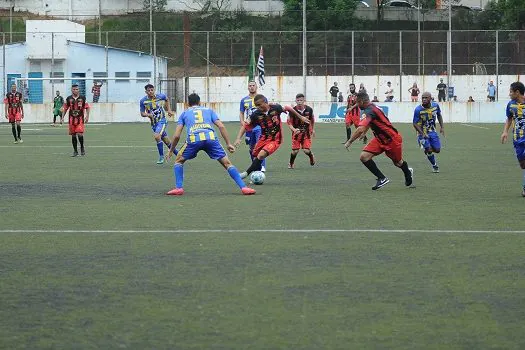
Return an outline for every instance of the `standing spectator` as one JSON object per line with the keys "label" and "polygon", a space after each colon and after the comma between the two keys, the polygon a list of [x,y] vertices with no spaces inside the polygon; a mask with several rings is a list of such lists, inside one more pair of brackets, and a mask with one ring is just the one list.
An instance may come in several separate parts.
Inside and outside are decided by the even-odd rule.
{"label": "standing spectator", "polygon": [[495,102],[496,98],[496,86],[494,85],[492,80],[491,80],[488,85],[487,89],[488,95],[488,101],[491,102]]}
{"label": "standing spectator", "polygon": [[468,102],[476,102],[474,101],[472,96],[469,96],[467,103]]}
{"label": "standing spectator", "polygon": [[446,97],[447,85],[443,83],[443,77],[442,79],[441,77],[440,82],[437,86],[438,94],[438,98],[439,102],[444,102],[446,101]]}
{"label": "standing spectator", "polygon": [[344,101],[344,97],[342,92],[339,92],[338,98],[338,102],[342,102]]}
{"label": "standing spectator", "polygon": [[56,90],[56,96],[53,101],[53,122],[52,126],[56,126],[56,120],[58,116],[60,119],[60,125],[62,125],[63,121],[62,116],[62,112],[61,110],[64,104],[64,98],[60,95],[60,91]]}
{"label": "standing spectator", "polygon": [[414,82],[412,87],[407,90],[411,93],[411,101],[414,102],[418,102],[418,97],[420,93],[420,89],[418,88],[417,83]]}
{"label": "standing spectator", "polygon": [[393,102],[394,96],[394,90],[392,86],[390,80],[387,84],[385,95],[386,97],[385,102]]}
{"label": "standing spectator", "polygon": [[93,95],[93,103],[98,103],[99,101],[100,93],[103,82],[101,81],[94,81],[93,86],[91,91]]}
{"label": "standing spectator", "polygon": [[334,85],[330,88],[329,92],[331,96],[331,102],[337,102],[337,98],[339,93],[339,88],[337,86],[337,82],[334,82]]}
{"label": "standing spectator", "polygon": [[363,83],[360,83],[359,91],[357,92],[362,92],[367,93],[367,91]]}
{"label": "standing spectator", "polygon": [[373,98],[371,102],[381,102],[379,101],[377,96],[373,96]]}

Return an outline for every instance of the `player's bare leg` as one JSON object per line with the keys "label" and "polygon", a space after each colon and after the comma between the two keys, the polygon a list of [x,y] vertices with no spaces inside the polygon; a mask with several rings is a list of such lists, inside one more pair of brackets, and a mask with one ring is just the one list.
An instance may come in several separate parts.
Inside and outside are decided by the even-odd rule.
{"label": "player's bare leg", "polygon": [[372,190],[376,190],[381,188],[389,183],[389,179],[378,169],[377,164],[373,161],[374,154],[363,150],[360,156],[360,160],[367,169],[375,175],[377,179],[376,185],[372,187]]}
{"label": "player's bare leg", "polygon": [[294,169],[294,163],[297,155],[299,151],[299,149],[292,149],[290,156],[290,160],[289,162],[288,169]]}
{"label": "player's bare leg", "polygon": [[219,158],[219,163],[225,168],[230,176],[238,186],[241,190],[242,194],[247,195],[251,195],[257,193],[254,189],[247,187],[243,180],[242,181],[241,175],[238,171],[236,167],[231,163],[230,159],[226,156],[220,159]]}

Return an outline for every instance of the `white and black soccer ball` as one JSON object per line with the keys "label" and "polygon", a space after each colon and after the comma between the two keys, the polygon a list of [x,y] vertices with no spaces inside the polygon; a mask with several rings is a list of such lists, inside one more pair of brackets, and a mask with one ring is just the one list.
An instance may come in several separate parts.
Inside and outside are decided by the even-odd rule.
{"label": "white and black soccer ball", "polygon": [[257,185],[261,185],[264,183],[265,179],[265,173],[264,173],[261,171],[255,171],[250,174],[250,179],[253,184]]}

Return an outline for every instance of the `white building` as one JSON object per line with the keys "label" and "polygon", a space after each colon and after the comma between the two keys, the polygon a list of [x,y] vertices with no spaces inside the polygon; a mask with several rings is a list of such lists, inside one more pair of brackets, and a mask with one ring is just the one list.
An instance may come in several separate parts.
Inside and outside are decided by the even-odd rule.
{"label": "white building", "polygon": [[[82,25],[65,20],[37,21],[27,20],[26,25],[26,42],[16,43],[1,46],[0,63],[2,74],[0,81],[5,91],[16,78],[64,78],[64,80],[31,80],[25,81],[27,87],[26,91],[28,102],[33,103],[40,103],[52,101],[55,90],[60,90],[64,96],[69,93],[71,84],[78,83],[82,92],[92,101],[91,88],[95,80],[103,82],[99,102],[125,102],[137,100],[137,96],[144,95],[144,85],[149,82],[158,85],[161,79],[167,77],[167,59],[163,57],[157,57],[141,52],[85,43],[85,29]],[[124,80],[105,80],[106,77],[120,77]],[[19,84],[20,88],[25,85]]]}

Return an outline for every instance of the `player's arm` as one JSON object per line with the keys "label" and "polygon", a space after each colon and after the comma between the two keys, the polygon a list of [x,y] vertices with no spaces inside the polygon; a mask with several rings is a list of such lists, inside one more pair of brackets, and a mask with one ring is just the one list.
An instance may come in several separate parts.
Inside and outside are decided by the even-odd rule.
{"label": "player's arm", "polygon": [[440,108],[438,107],[437,113],[437,117],[440,127],[440,132],[443,136],[444,134],[444,126],[443,119]]}
{"label": "player's arm", "polygon": [[350,139],[348,140],[347,141],[344,146],[348,149],[353,142],[357,139],[358,139],[362,136],[365,135],[369,128],[369,121],[368,121],[364,123],[366,124],[360,124],[359,126],[352,135]]}
{"label": "player's arm", "polygon": [[4,100],[4,104],[5,118],[8,119],[8,100],[6,97]]}
{"label": "player's arm", "polygon": [[63,120],[69,109],[69,105],[68,107],[67,99],[62,108],[62,114],[61,119]]}
{"label": "player's arm", "polygon": [[174,113],[171,108],[169,99],[166,97],[165,103],[166,111],[169,117],[170,115],[170,117],[174,116]]}
{"label": "player's arm", "polygon": [[287,123],[286,123],[288,127],[292,133],[292,134],[296,134],[300,132],[301,131],[293,126],[293,122],[292,118],[294,118],[288,114],[287,117]]}
{"label": "player's arm", "polygon": [[420,122],[420,112],[418,108],[417,107],[414,111],[413,120],[413,126],[414,128],[421,137],[425,137],[424,132]]}
{"label": "player's arm", "polygon": [[242,99],[240,102],[239,117],[239,119],[242,126],[245,122],[244,120],[245,114],[244,102]]}
{"label": "player's arm", "polygon": [[507,141],[508,137],[508,132],[513,122],[513,113],[511,109],[510,108],[510,102],[507,106],[506,111],[507,119],[504,126],[503,132],[501,136],[501,142],[504,143]]}
{"label": "player's arm", "polygon": [[310,125],[310,130],[313,137],[315,137],[315,128],[314,130],[315,119],[313,111],[313,109],[311,110]]}
{"label": "player's arm", "polygon": [[90,114],[90,107],[88,103],[85,103],[84,111],[85,109],[84,123],[88,123]]}
{"label": "player's arm", "polygon": [[20,101],[20,105],[21,115],[22,119],[24,116],[24,111],[23,104],[22,100],[23,102],[23,97]]}
{"label": "player's arm", "polygon": [[180,139],[184,126],[185,125],[179,124],[178,124],[175,131],[168,154],[166,156],[167,159],[170,159],[173,155],[175,149]]}
{"label": "player's arm", "polygon": [[140,112],[141,116],[145,118],[149,118],[150,119],[150,123],[152,123],[153,119],[153,115],[152,114],[147,112],[145,106],[144,101],[141,100],[140,103]]}
{"label": "player's arm", "polygon": [[237,147],[241,144],[241,138],[244,134],[246,130],[246,128],[250,125],[247,121],[246,123],[242,123],[238,133],[236,139],[234,143],[234,146]]}
{"label": "player's arm", "polygon": [[284,106],[283,109],[286,112],[291,113],[302,121],[307,124],[310,124],[310,120],[307,118],[298,113],[294,108],[288,105],[286,106]]}

